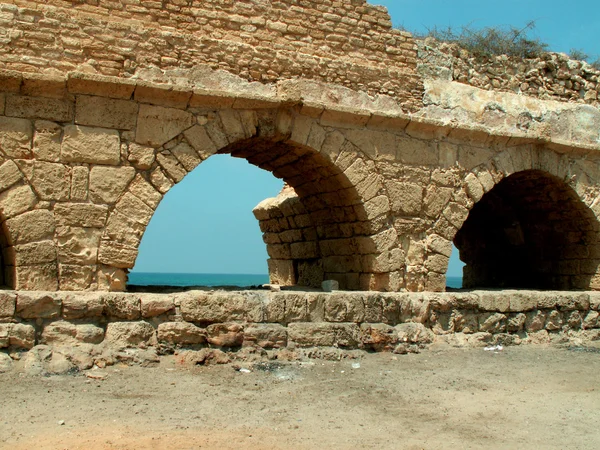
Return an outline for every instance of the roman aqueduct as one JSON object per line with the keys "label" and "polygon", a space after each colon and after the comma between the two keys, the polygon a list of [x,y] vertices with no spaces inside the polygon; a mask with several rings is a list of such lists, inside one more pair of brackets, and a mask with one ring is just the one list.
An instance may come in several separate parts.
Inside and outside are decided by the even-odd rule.
{"label": "roman aqueduct", "polygon": [[15,290],[124,290],[128,269],[133,267],[143,233],[164,194],[212,154],[227,153],[244,159],[284,180],[288,186],[277,198],[264,200],[255,210],[268,249],[271,280],[282,285],[319,286],[324,279],[335,279],[346,290],[397,291],[445,291],[446,271],[453,241],[465,262],[466,287],[589,290],[600,289],[600,191],[599,152],[600,148],[599,71],[561,55],[548,55],[534,61],[518,62],[499,57],[483,68],[456,49],[416,42],[410,34],[393,28],[386,10],[359,0],[219,0],[113,1],[17,0],[0,4],[0,209],[2,225],[2,283]]}

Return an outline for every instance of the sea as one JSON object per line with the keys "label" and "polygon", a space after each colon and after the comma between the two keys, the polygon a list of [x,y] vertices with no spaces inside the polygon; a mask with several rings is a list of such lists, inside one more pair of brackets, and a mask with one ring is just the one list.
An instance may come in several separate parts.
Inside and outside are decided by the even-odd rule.
{"label": "sea", "polygon": [[[209,274],[203,273],[197,274],[193,273],[157,273],[131,272],[129,275],[128,285],[135,286],[170,286],[179,287],[202,286],[210,287],[219,286],[251,287],[269,283],[269,276],[266,274]],[[462,277],[447,277],[447,287],[459,289],[462,287]]]}

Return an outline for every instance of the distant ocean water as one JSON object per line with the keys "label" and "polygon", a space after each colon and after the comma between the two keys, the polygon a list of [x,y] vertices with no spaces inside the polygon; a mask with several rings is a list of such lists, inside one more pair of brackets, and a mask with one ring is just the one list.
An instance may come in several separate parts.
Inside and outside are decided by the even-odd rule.
{"label": "distant ocean water", "polygon": [[[133,272],[129,274],[128,284],[134,286],[175,286],[179,287],[200,286],[236,286],[243,287],[259,285],[269,283],[269,275],[245,274],[199,274],[177,273],[155,273]],[[453,288],[462,288],[462,277],[447,277],[447,286]]]}
{"label": "distant ocean water", "polygon": [[128,285],[143,286],[175,286],[179,287],[200,286],[236,286],[243,287],[261,285],[269,282],[269,275],[245,274],[207,274],[171,273],[155,273],[133,272],[129,274]]}

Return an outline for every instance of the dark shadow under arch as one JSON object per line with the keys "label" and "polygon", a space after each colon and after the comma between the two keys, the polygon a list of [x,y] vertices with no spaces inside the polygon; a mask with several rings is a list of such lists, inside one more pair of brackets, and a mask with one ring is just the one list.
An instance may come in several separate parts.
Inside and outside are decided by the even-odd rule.
{"label": "dark shadow under arch", "polygon": [[580,199],[574,190],[561,179],[539,170],[527,170],[512,175],[502,180],[473,207],[466,221],[456,235],[454,242],[460,253],[460,259],[466,263],[463,272],[463,288],[519,288],[565,290],[574,289],[589,289],[592,278],[597,272],[600,261],[599,223],[593,213]]}

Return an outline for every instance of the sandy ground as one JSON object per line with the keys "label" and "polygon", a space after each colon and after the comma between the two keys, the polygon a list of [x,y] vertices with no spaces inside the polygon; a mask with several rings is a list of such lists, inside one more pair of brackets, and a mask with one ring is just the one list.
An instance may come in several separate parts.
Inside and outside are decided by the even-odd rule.
{"label": "sandy ground", "polygon": [[358,359],[335,361],[313,360],[255,365],[248,374],[238,371],[231,365],[183,367],[172,357],[165,357],[159,366],[151,368],[117,366],[91,371],[96,375],[107,375],[104,380],[91,379],[82,374],[45,377],[26,377],[15,371],[0,376],[0,449],[267,449],[375,448],[390,449],[492,448],[597,449],[600,445],[600,354],[594,349],[525,346],[507,348],[497,353],[476,349],[431,348],[418,355],[364,354]]}

